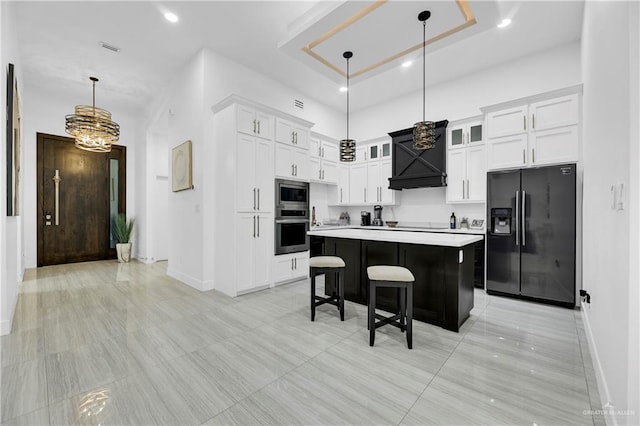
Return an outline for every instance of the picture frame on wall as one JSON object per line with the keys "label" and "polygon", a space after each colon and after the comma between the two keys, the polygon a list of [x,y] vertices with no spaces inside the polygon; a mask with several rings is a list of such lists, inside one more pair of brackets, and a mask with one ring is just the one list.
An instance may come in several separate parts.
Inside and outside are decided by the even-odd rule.
{"label": "picture frame on wall", "polygon": [[18,216],[20,213],[20,198],[21,172],[20,168],[21,162],[20,107],[20,102],[14,64],[9,63],[7,69],[7,94],[6,117],[6,162],[7,184],[6,197],[7,205],[6,212],[7,216]]}
{"label": "picture frame on wall", "polygon": [[190,189],[193,189],[192,178],[192,144],[191,140],[187,140],[187,141],[177,146],[172,149],[172,191],[177,192]]}

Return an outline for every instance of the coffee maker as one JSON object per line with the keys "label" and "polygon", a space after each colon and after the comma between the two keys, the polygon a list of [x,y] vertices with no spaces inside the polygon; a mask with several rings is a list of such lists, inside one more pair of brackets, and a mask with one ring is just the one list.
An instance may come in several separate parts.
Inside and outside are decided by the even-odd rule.
{"label": "coffee maker", "polygon": [[383,207],[380,205],[375,205],[374,208],[374,218],[372,222],[373,227],[374,226],[383,226],[383,221],[381,217]]}
{"label": "coffee maker", "polygon": [[361,211],[361,226],[370,226],[371,224],[371,216],[370,212],[366,211]]}

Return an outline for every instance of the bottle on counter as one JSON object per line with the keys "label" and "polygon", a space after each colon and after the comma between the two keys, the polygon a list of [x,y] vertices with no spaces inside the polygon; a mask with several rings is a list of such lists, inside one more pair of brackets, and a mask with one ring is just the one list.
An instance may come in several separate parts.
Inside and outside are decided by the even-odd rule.
{"label": "bottle on counter", "polygon": [[452,212],[452,214],[450,218],[450,229],[456,229],[456,218],[454,212]]}

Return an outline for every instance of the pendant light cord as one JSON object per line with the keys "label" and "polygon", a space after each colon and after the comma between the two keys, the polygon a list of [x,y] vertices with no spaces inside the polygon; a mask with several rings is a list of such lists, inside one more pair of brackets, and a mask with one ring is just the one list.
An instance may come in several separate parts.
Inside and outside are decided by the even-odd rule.
{"label": "pendant light cord", "polygon": [[423,23],[423,122],[426,121],[426,97],[425,93],[426,81],[426,58],[425,60],[426,52],[426,19]]}
{"label": "pendant light cord", "polygon": [[347,140],[349,140],[349,94],[350,90],[349,85],[349,74],[350,76],[349,68],[349,58],[347,58],[347,113],[346,118],[347,116],[346,128],[346,132]]}

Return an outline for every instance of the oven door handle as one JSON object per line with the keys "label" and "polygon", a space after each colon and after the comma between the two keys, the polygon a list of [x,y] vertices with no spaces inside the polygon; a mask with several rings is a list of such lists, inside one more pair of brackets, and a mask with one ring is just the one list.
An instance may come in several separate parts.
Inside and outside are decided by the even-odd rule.
{"label": "oven door handle", "polygon": [[308,223],[310,222],[309,219],[276,219],[275,222],[276,224],[285,223]]}

